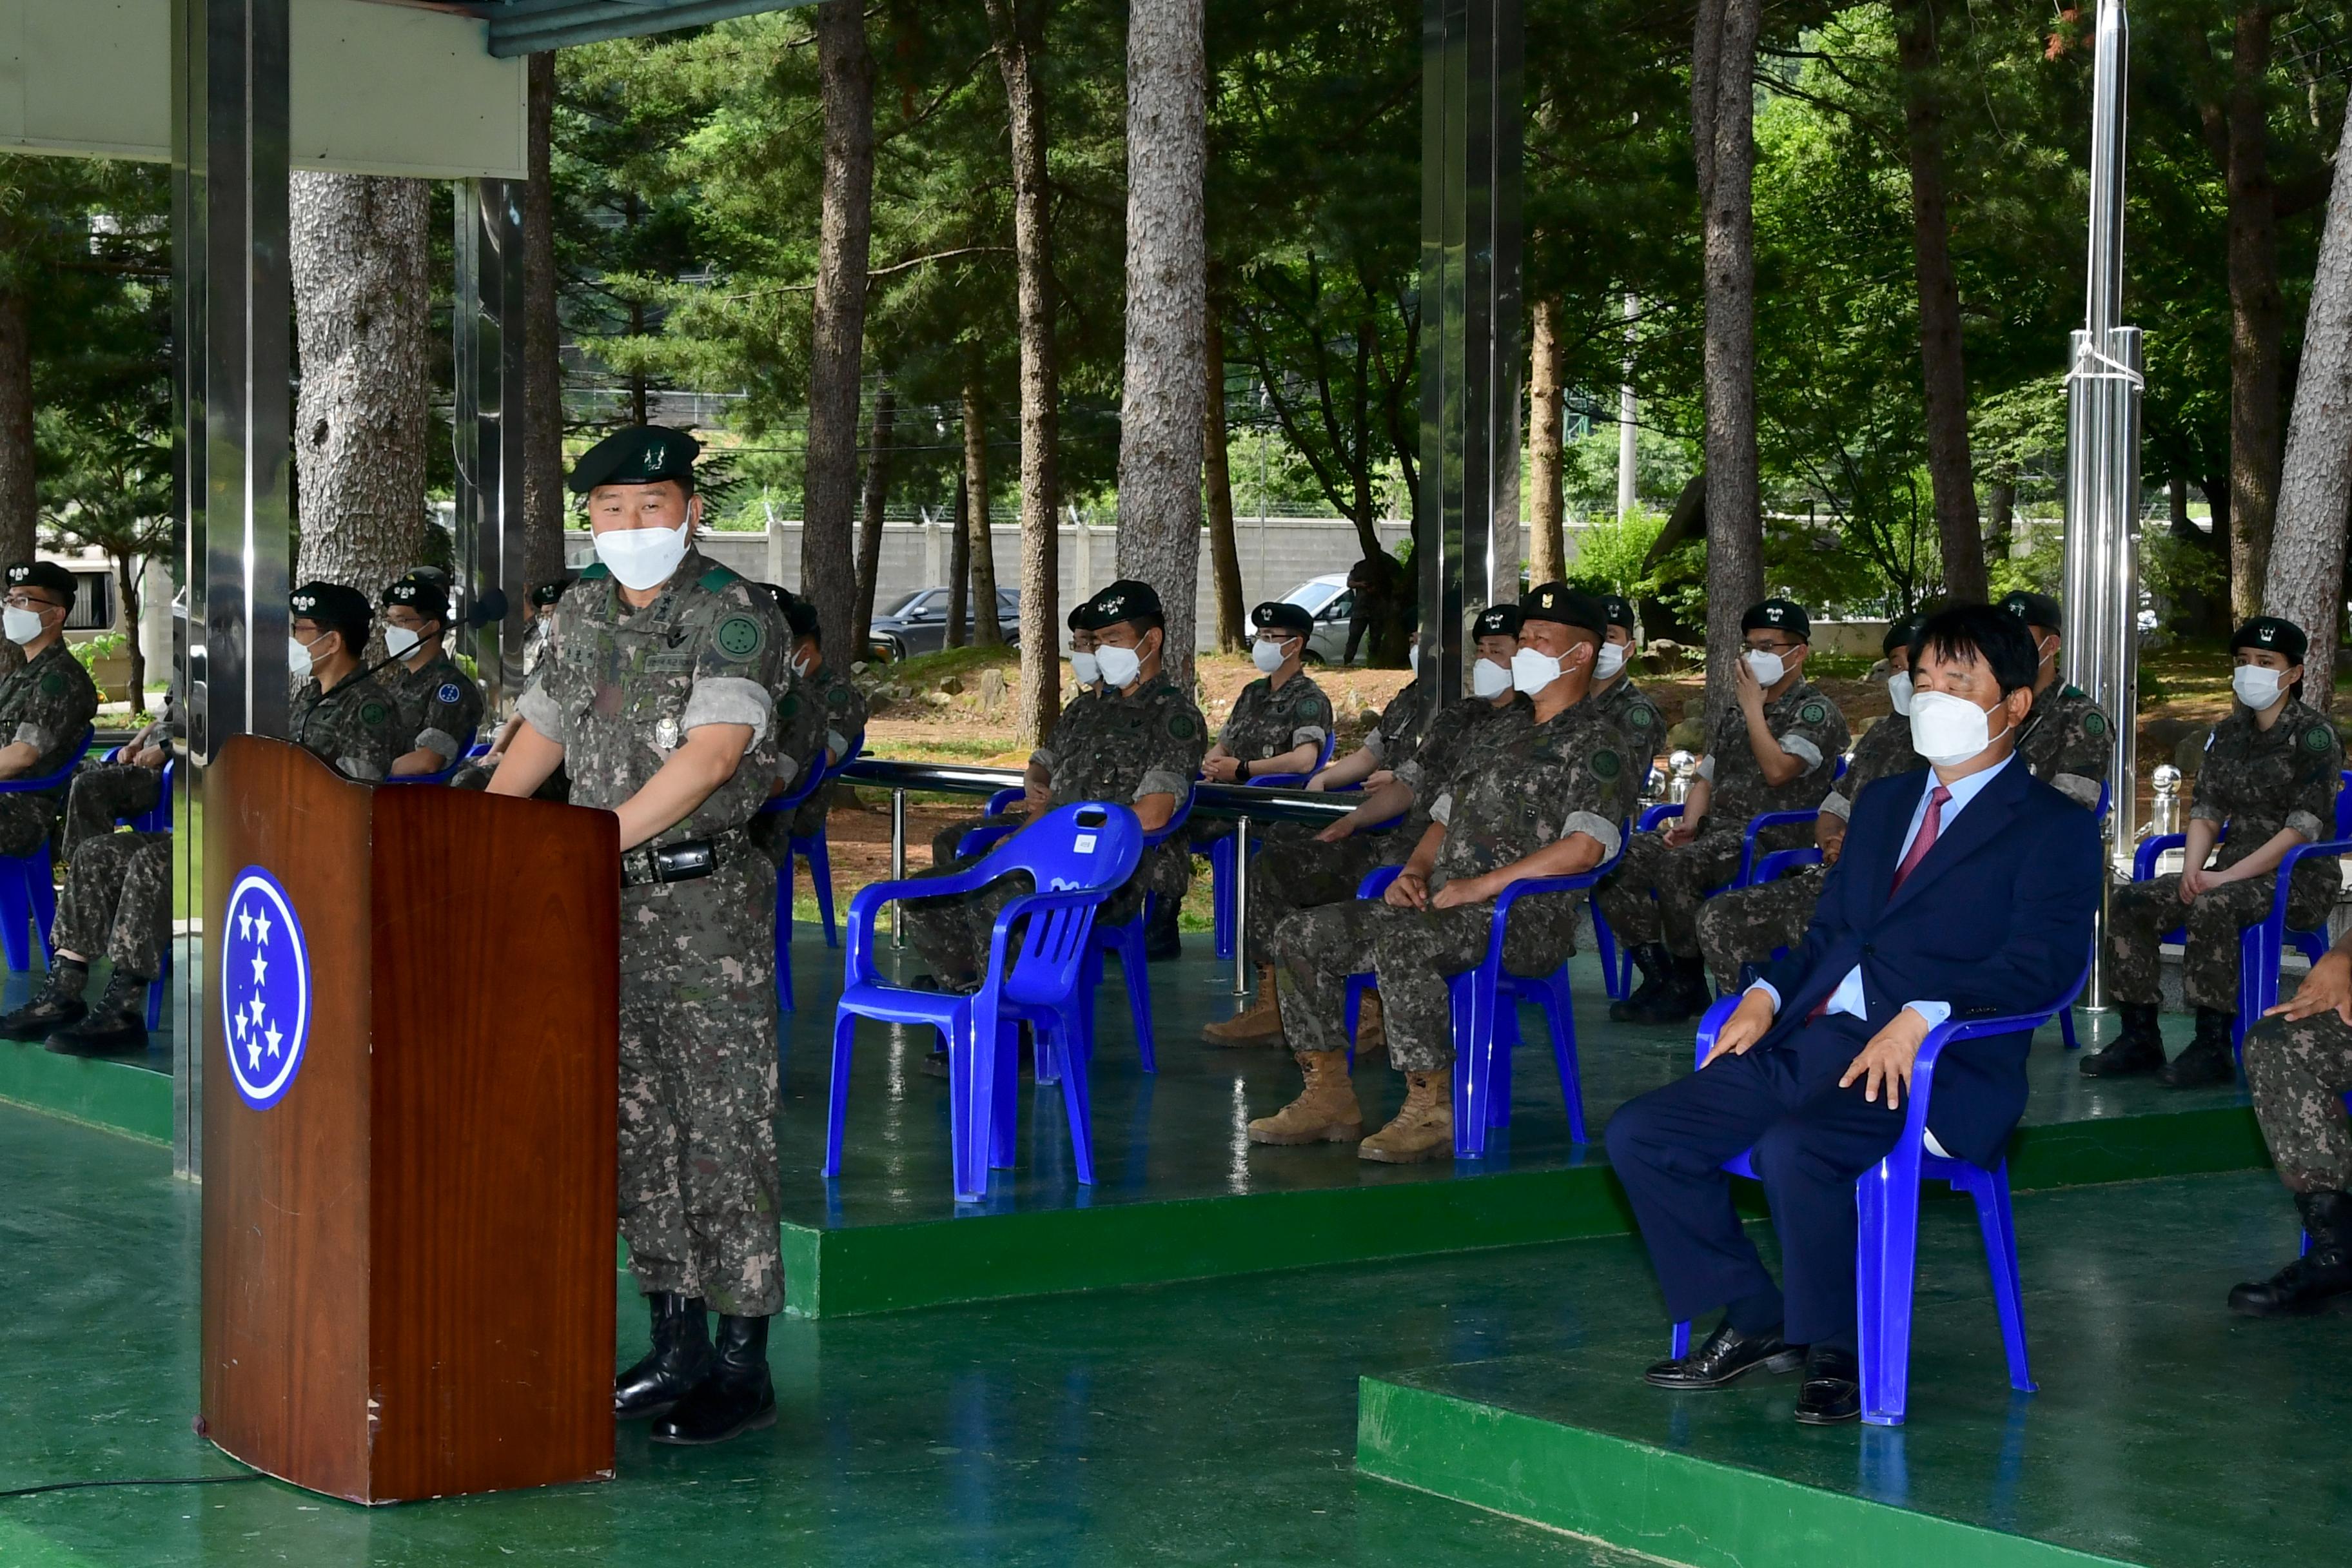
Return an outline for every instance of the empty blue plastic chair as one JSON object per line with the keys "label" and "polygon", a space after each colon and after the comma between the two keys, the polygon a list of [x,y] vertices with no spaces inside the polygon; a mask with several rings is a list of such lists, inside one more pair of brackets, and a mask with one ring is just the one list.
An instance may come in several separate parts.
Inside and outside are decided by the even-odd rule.
{"label": "empty blue plastic chair", "polygon": [[[935,1027],[944,1038],[949,1057],[953,1189],[959,1200],[976,1201],[985,1193],[990,1167],[1013,1164],[1018,1023],[1031,1024],[1041,1060],[1057,1055],[1078,1183],[1094,1184],[1087,1069],[1091,1049],[1092,992],[1085,985],[1092,928],[1103,898],[1131,877],[1142,849],[1142,829],[1124,805],[1091,801],[1057,808],[994,850],[982,863],[948,876],[869,884],[849,906],[846,983],[835,1014],[825,1176],[838,1176],[856,1019]],[[874,963],[876,921],[882,905],[894,900],[968,894],[1014,872],[1027,872],[1036,889],[1011,899],[995,917],[978,992],[964,994],[902,988],[884,982]]]}
{"label": "empty blue plastic chair", "polygon": [[[790,948],[793,921],[793,848],[802,841],[787,834],[788,852],[776,876],[773,932],[775,981],[780,1005],[788,1012],[796,1009],[790,960]],[[760,807],[756,815],[781,816],[788,820],[836,768],[828,769],[821,752],[796,784],[783,795],[772,797]],[[819,892],[820,904],[829,922],[831,917],[829,867],[820,878],[813,862],[813,877]]]}
{"label": "empty blue plastic chair", "polygon": [[[1234,905],[1234,846],[1238,839],[1237,833],[1222,837],[1196,853],[1209,859],[1212,872],[1213,921],[1215,955],[1222,959],[1232,959],[1240,921]],[[1302,788],[1314,773],[1329,765],[1335,752],[1336,736],[1327,732],[1318,759],[1308,772],[1254,775],[1244,782],[1250,787]],[[1253,853],[1263,845],[1254,843]]]}
{"label": "empty blue plastic chair", "polygon": [[423,774],[396,775],[387,774],[382,782],[390,785],[447,784],[473,756],[476,741],[477,731],[469,729],[460,744],[456,756],[445,768]]}
{"label": "empty blue plastic chair", "polygon": [[[1943,1049],[1957,1041],[2035,1031],[2068,1005],[2082,989],[2083,975],[2058,998],[2032,1011],[1996,1018],[1950,1019],[1928,1031],[1915,1059],[1903,1130],[1892,1152],[1857,1182],[1859,1221],[1856,1271],[1863,1420],[1870,1425],[1900,1426],[1905,1418],[1916,1252],[1919,1184],[1936,1179],[1970,1195],[1977,1207],[2012,1389],[2032,1394],[2022,1310],[2021,1291],[2005,1158],[1988,1168],[1933,1152],[1927,1147],[1927,1123],[1937,1062]],[[1719,998],[1701,1021],[1696,1042],[1696,1060],[1703,1064],[1720,1027],[1739,1003],[1737,995]],[[1671,1353],[1677,1358],[1689,1353],[1690,1324],[1674,1326]],[[1751,1159],[1745,1152],[1724,1165],[1733,1174],[1755,1179]]]}
{"label": "empty blue plastic chair", "polygon": [[[0,941],[10,972],[28,971],[31,960],[27,927],[38,931],[45,956],[49,952],[49,933],[55,919],[56,894],[51,839],[46,834],[38,846],[26,855],[0,858]],[[43,777],[0,781],[0,794],[44,792],[66,787],[92,743],[94,731],[87,727],[66,764]]]}
{"label": "empty blue plastic chair", "polygon": [[[782,875],[788,895],[793,859],[806,859],[828,948],[839,947],[825,822],[820,822],[814,835],[793,835],[789,840],[789,855]],[[849,740],[847,752],[825,770],[828,778],[837,774],[861,754],[865,737],[863,731]]]}

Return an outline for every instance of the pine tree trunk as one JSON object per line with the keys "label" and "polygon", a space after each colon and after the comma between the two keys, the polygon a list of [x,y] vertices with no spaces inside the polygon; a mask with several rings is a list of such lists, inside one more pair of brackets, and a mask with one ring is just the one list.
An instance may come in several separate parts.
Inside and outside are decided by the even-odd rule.
{"label": "pine tree trunk", "polygon": [[2227,124],[2227,271],[2231,307],[2231,526],[2229,537],[2234,612],[2242,621],[2259,613],[2279,500],[2282,453],[2282,346],[2284,310],[2277,250],[2273,185],[2267,168],[2265,78],[2270,65],[2273,0],[2242,0],[2236,22]]}
{"label": "pine tree trunk", "polygon": [[984,411],[976,371],[964,385],[962,401],[964,448],[963,492],[960,506],[968,595],[971,601],[971,641],[980,647],[998,647],[1004,641],[998,614],[997,586],[989,503],[990,489]]}
{"label": "pine tree trunk", "polygon": [[429,244],[430,188],[419,179],[297,172],[291,180],[289,243],[300,377],[293,431],[301,553],[294,581],[324,580],[356,587],[371,597],[418,558],[424,532],[431,363]]}
{"label": "pine tree trunk", "polygon": [[1564,577],[1564,414],[1558,336],[1559,301],[1546,295],[1534,300],[1530,313],[1531,353],[1528,394],[1528,460],[1530,477],[1529,581],[1536,585],[1557,581]]}
{"label": "pine tree trunk", "polygon": [[130,667],[128,699],[131,713],[142,716],[146,711],[144,694],[146,662],[141,631],[142,600],[134,558],[128,554],[115,554],[113,560],[121,624]]}
{"label": "pine tree trunk", "polygon": [[1206,269],[1204,226],[1206,71],[1202,0],[1135,0],[1129,5],[1125,356],[1118,500],[1119,574],[1149,583],[1159,592],[1166,616],[1166,668],[1181,689],[1191,689],[1202,521],[1202,484],[1204,445]]}
{"label": "pine tree trunk", "polygon": [[522,244],[525,363],[523,388],[523,582],[531,586],[560,577],[563,569],[563,532],[567,508],[563,468],[564,420],[551,167],[551,122],[556,84],[555,55],[541,51],[528,61],[529,176],[524,194]]}
{"label": "pine tree trunk", "polygon": [[0,286],[0,564],[31,559],[35,552],[38,508],[36,475],[34,399],[28,303],[21,289]]}
{"label": "pine tree trunk", "polygon": [[1225,372],[1222,312],[1213,298],[1205,310],[1203,472],[1205,481],[1207,524],[1212,549],[1219,648],[1236,653],[1244,647],[1247,635],[1234,522],[1228,430],[1225,415]]}
{"label": "pine tree trunk", "polygon": [[[2330,707],[2345,563],[2347,510],[2352,510],[2352,180],[2337,179],[2331,191],[2313,285],[2279,489],[2279,504],[2262,609],[2296,622],[2308,635],[2305,700],[2324,711]],[[2336,162],[2340,169],[2352,158],[2352,114],[2347,114]]]}
{"label": "pine tree trunk", "polygon": [[874,146],[873,112],[875,66],[867,46],[862,0],[824,0],[814,11],[823,121],[823,184],[817,273],[814,296],[809,416],[805,462],[801,593],[817,608],[824,647],[850,647],[856,597],[855,510],[857,500],[857,422],[860,404],[862,344],[870,252]]}
{"label": "pine tree trunk", "polygon": [[949,601],[944,636],[944,647],[966,647],[971,637],[965,606],[970,592],[971,535],[969,526],[970,489],[967,475],[959,472],[952,517],[948,588]]}
{"label": "pine tree trunk", "polygon": [[1753,183],[1753,86],[1760,0],[1700,0],[1695,31],[1692,87],[1694,142],[1704,227],[1705,342],[1704,348],[1706,521],[1707,576],[1707,710],[1715,711],[1733,699],[1733,666],[1743,642],[1738,623],[1743,611],[1762,596],[1761,529],[1755,390]]}
{"label": "pine tree trunk", "polygon": [[867,457],[857,546],[856,601],[852,618],[852,633],[844,661],[866,658],[877,589],[895,424],[895,389],[886,381],[879,387]]}
{"label": "pine tree trunk", "polygon": [[1021,679],[1020,738],[1024,744],[1040,740],[1058,715],[1061,616],[1058,602],[1056,511],[1058,504],[1058,367],[1055,331],[1054,269],[1047,163],[1047,126],[1035,59],[1042,53],[1045,0],[1016,8],[1016,0],[986,0],[994,48],[1008,102],[1013,157],[1021,382]]}
{"label": "pine tree trunk", "polygon": [[1901,0],[1896,8],[1897,41],[1905,90],[1905,117],[1915,226],[1915,248],[1927,454],[1947,591],[1955,601],[1980,602],[1988,598],[1986,564],[1969,447],[1967,390],[1959,309],[1950,250],[1937,74],[1940,61],[1936,16],[1930,0]]}

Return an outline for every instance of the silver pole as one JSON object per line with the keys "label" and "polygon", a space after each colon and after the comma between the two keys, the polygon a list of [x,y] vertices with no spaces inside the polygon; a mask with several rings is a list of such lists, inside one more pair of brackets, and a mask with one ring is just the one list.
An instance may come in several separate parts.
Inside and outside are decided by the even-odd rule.
{"label": "silver pole", "polygon": [[1619,406],[1620,421],[1617,484],[1617,515],[1622,519],[1633,510],[1637,498],[1636,397],[1632,381],[1638,312],[1638,296],[1630,290],[1624,297],[1623,309],[1626,349]]}
{"label": "silver pole", "polygon": [[1235,820],[1234,893],[1234,993],[1236,997],[1249,996],[1251,986],[1247,920],[1249,879],[1249,819],[1238,816]]}
{"label": "silver pole", "polygon": [[[894,881],[902,880],[906,874],[906,800],[904,789],[892,791],[891,826],[891,877]],[[893,950],[904,948],[903,904],[893,904],[891,920]]]}

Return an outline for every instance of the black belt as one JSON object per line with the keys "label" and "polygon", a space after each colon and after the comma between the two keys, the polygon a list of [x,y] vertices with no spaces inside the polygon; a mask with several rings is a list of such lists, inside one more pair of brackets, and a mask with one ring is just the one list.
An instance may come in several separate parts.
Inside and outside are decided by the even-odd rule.
{"label": "black belt", "polygon": [[664,846],[644,845],[624,852],[621,858],[622,886],[630,887],[673,883],[706,878],[716,871],[732,835],[720,837],[678,841]]}

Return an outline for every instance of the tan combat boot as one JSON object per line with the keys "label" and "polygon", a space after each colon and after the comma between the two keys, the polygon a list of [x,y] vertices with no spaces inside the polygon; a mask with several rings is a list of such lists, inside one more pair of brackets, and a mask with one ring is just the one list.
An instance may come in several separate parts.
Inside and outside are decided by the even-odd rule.
{"label": "tan combat boot", "polygon": [[1357,1063],[1362,1065],[1384,1056],[1386,1048],[1383,1017],[1379,994],[1374,992],[1366,994],[1361,1000],[1354,1050]]}
{"label": "tan combat boot", "polygon": [[1408,1163],[1451,1157],[1454,1144],[1454,1126],[1451,1101],[1451,1071],[1408,1074],[1409,1094],[1395,1118],[1379,1131],[1362,1142],[1359,1148],[1360,1158],[1391,1163]]}
{"label": "tan combat boot", "polygon": [[1295,1145],[1323,1142],[1352,1142],[1362,1138],[1361,1111],[1354,1091],[1344,1051],[1299,1052],[1295,1055],[1306,1078],[1304,1091],[1274,1116],[1254,1120],[1247,1126],[1247,1136],[1252,1142],[1277,1145]]}
{"label": "tan combat boot", "polygon": [[1203,1027],[1202,1036],[1209,1043],[1235,1047],[1280,1047],[1286,1044],[1278,1005],[1275,968],[1262,963],[1258,967],[1258,988],[1255,1000],[1249,1008],[1227,1020]]}

